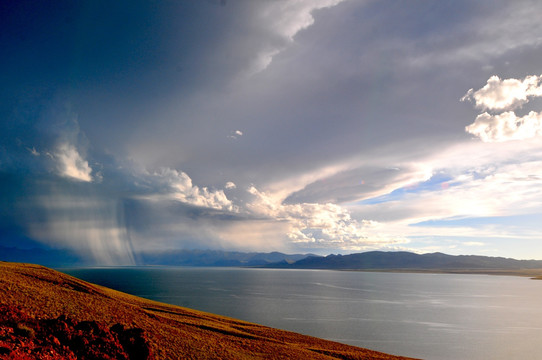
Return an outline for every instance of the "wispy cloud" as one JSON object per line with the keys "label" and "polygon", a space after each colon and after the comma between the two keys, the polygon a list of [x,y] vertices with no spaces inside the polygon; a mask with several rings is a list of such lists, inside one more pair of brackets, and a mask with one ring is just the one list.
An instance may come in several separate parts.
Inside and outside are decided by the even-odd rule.
{"label": "wispy cloud", "polygon": [[40,152],[37,151],[35,147],[31,147],[33,148],[27,148],[28,151],[34,156],[39,156],[41,155]]}
{"label": "wispy cloud", "polygon": [[[385,225],[388,234],[404,236],[412,242],[419,238],[430,239],[437,242],[441,239],[478,239],[474,241],[491,244],[494,239],[524,239],[532,241],[539,237],[539,233],[531,227],[522,229],[508,224],[500,224],[498,217],[524,216],[542,211],[542,177],[538,174],[542,173],[542,147],[536,139],[519,143],[498,143],[468,142],[445,149],[426,158],[423,162],[427,168],[432,169],[432,173],[445,179],[446,186],[426,186],[422,183],[406,191],[397,188],[390,197],[374,202],[370,201],[348,207],[355,218],[371,217]],[[495,217],[495,222],[491,224],[477,224],[476,218]],[[456,219],[473,219],[470,223],[466,222],[461,226],[451,226]],[[428,223],[422,227],[414,225],[424,222]],[[431,177],[426,183],[434,182]]]}
{"label": "wispy cloud", "polygon": [[228,138],[233,139],[234,139],[234,140],[239,138],[239,137],[243,136],[243,132],[239,130],[234,130],[236,131],[232,131],[228,137]]}

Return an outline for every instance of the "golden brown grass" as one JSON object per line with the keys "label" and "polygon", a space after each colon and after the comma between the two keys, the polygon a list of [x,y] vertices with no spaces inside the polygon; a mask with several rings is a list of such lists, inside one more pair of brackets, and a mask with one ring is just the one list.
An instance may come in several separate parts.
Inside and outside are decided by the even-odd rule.
{"label": "golden brown grass", "polygon": [[360,359],[408,359],[382,353],[254,324],[225,317],[143,299],[86,282],[53,270],[37,265],[8,263],[0,262],[0,304],[19,307],[36,319],[50,319],[65,315],[77,321],[96,321],[108,326],[119,323],[132,328],[142,328],[145,333],[155,357],[159,359]]}

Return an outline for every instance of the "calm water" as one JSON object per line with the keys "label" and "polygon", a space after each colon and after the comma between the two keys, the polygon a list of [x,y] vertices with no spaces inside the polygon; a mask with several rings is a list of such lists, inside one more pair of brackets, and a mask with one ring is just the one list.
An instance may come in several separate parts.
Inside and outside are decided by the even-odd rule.
{"label": "calm water", "polygon": [[281,270],[214,268],[81,268],[62,271],[91,282],[150,299],[188,307],[341,342],[400,355],[432,359],[542,359],[542,282],[519,277],[472,275],[375,273],[314,270]]}

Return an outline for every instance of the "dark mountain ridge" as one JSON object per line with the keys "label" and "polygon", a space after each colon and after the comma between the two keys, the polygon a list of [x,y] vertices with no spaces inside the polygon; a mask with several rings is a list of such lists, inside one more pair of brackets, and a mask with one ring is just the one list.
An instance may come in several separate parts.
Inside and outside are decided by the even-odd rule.
{"label": "dark mountain ridge", "polygon": [[[436,253],[418,254],[404,251],[394,252],[374,251],[344,255],[337,255],[319,256],[312,254],[286,254],[279,252],[247,252],[216,250],[184,249],[141,253],[136,256],[136,265],[145,265],[188,266],[199,267],[256,267],[306,269],[374,270],[503,270],[542,269],[542,260],[519,260],[510,258],[473,255],[449,255],[437,252]],[[95,265],[67,250],[43,248],[20,249],[0,245],[0,260],[34,263],[49,266],[82,266]]]}
{"label": "dark mountain ridge", "polygon": [[[141,253],[136,256],[136,265],[152,265],[210,267],[255,267],[279,262],[292,263],[308,256],[315,256],[311,254],[286,254],[278,252],[247,252],[216,250],[192,250],[185,249],[181,250],[172,250]],[[35,247],[22,249],[0,245],[0,261],[20,262],[33,263],[51,267],[100,265],[82,257],[66,249],[58,249],[42,247]]]}
{"label": "dark mountain ridge", "polygon": [[449,255],[441,253],[416,254],[409,252],[392,252],[373,251],[346,255],[329,255],[324,257],[316,256],[310,256],[290,264],[285,262],[271,264],[265,267],[301,269],[332,269],[355,270],[437,270],[467,269],[474,270],[505,270],[538,269],[542,268],[542,260],[519,260],[501,257],[493,257],[474,255]]}
{"label": "dark mountain ridge", "polygon": [[173,250],[175,251],[145,253],[141,254],[139,260],[142,265],[159,265],[182,266],[200,266],[233,267],[250,267],[263,266],[279,262],[283,262],[287,264],[293,263],[309,256],[315,256],[304,254],[286,254],[278,252],[271,252],[267,253],[261,252],[245,252],[214,250]]}

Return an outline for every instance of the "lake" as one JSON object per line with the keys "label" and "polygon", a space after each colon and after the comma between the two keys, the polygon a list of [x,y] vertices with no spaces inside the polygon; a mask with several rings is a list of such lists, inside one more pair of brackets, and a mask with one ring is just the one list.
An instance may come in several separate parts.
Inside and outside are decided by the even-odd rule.
{"label": "lake", "polygon": [[124,268],[69,268],[61,271],[85,280],[149,299],[232,317],[261,324],[393,354],[428,359],[538,359],[542,357],[542,281],[534,281],[527,278],[508,276],[360,272],[316,270],[290,270],[222,268],[137,267]]}

